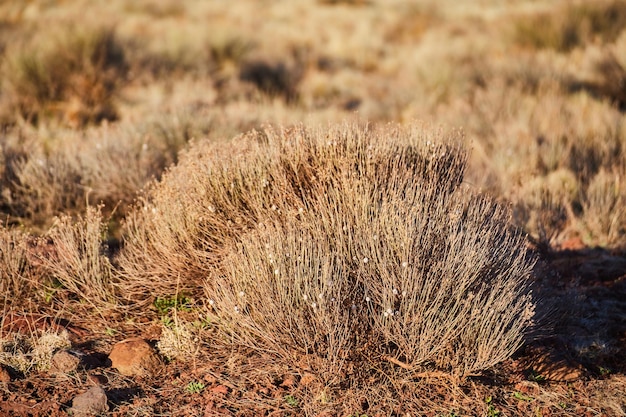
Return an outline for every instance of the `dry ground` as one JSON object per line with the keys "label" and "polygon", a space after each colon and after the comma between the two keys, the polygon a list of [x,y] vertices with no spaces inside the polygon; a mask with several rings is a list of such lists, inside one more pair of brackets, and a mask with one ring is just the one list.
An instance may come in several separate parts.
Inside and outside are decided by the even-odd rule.
{"label": "dry ground", "polygon": [[[0,415],[66,415],[74,396],[97,384],[106,390],[111,415],[236,415],[405,416],[626,415],[626,5],[620,0],[587,2],[551,1],[381,1],[125,1],[99,2],[63,1],[0,2],[0,208],[4,226],[0,231],[0,289],[3,294],[0,362],[7,372],[0,384]],[[212,146],[238,146],[239,134],[271,124],[323,126],[347,120],[383,127],[388,121],[404,125],[423,119],[429,125],[462,128],[471,153],[463,185],[493,197],[511,208],[513,224],[527,234],[527,246],[540,257],[533,279],[538,324],[514,356],[479,374],[459,379],[432,373],[419,376],[404,372],[403,363],[362,373],[360,382],[326,384],[304,367],[289,366],[249,347],[226,348],[208,316],[209,300],[201,293],[183,294],[176,280],[166,279],[142,296],[119,294],[119,280],[131,274],[123,260],[133,232],[127,228],[166,172],[174,165],[198,158]],[[124,377],[112,368],[107,356],[115,342],[136,336],[150,341],[168,364],[160,373],[144,377]],[[61,333],[66,329],[72,349],[84,355],[77,370],[59,375],[47,370],[45,349],[38,355],[35,346],[44,332]],[[171,276],[191,274],[182,267]]]}

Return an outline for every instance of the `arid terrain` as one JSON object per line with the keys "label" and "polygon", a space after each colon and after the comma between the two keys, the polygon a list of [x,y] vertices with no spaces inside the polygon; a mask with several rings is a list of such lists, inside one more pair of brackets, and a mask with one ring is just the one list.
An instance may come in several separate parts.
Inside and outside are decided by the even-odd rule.
{"label": "arid terrain", "polygon": [[86,0],[0,1],[0,416],[406,416],[626,416],[626,2],[619,0],[576,1],[328,0],[262,1]]}

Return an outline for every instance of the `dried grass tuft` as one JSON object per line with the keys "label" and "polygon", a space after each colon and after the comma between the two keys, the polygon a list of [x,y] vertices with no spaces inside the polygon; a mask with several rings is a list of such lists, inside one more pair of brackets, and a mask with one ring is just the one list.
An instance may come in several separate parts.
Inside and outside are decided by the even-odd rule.
{"label": "dried grass tuft", "polygon": [[0,293],[3,294],[4,301],[13,304],[32,289],[32,285],[31,266],[29,262],[28,252],[27,234],[20,230],[16,229],[9,229],[0,224]]}
{"label": "dried grass tuft", "polygon": [[103,243],[107,227],[101,213],[100,207],[88,207],[85,215],[75,220],[68,216],[60,216],[49,232],[47,237],[53,242],[53,253],[46,254],[40,260],[46,272],[74,297],[98,307],[109,305],[115,298],[115,286],[113,281],[114,271]]}

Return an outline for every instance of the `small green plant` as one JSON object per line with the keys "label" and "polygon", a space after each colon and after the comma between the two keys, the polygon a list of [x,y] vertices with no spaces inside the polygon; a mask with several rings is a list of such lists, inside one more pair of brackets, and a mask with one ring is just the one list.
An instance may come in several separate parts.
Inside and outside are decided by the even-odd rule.
{"label": "small green plant", "polygon": [[612,370],[610,368],[606,368],[606,367],[599,366],[598,369],[599,372],[601,376],[607,376],[611,374],[612,374]]}
{"label": "small green plant", "polygon": [[527,396],[520,392],[517,392],[517,391],[513,393],[513,397],[519,400],[524,401],[532,401],[535,400],[531,397]]}
{"label": "small green plant", "polygon": [[159,297],[154,301],[154,305],[156,309],[159,316],[163,316],[167,315],[170,311],[174,310],[179,311],[183,311],[187,312],[191,310],[190,305],[192,300],[183,294],[179,294],[172,297]]}
{"label": "small green plant", "polygon": [[44,292],[43,296],[46,303],[46,304],[50,304],[58,291],[64,288],[63,284],[57,279],[52,279],[52,280],[48,285],[44,287]]}
{"label": "small green plant", "polygon": [[547,381],[546,380],[545,376],[542,375],[535,371],[536,370],[531,369],[528,376],[528,380],[531,381],[539,383],[543,382]]}
{"label": "small green plant", "polygon": [[161,317],[161,322],[165,328],[173,329],[174,325],[175,324],[173,319],[169,316],[167,315],[165,315]]}
{"label": "small green plant", "polygon": [[212,322],[210,317],[200,317],[199,319],[192,322],[192,324],[196,329],[201,330],[205,330],[211,327]]}
{"label": "small green plant", "polygon": [[205,388],[205,387],[204,383],[195,381],[193,381],[188,383],[185,389],[186,392],[190,394],[196,394],[202,392]]}
{"label": "small green plant", "polygon": [[496,417],[500,416],[501,412],[501,411],[496,408],[493,404],[493,400],[492,396],[487,396],[489,397],[485,398],[485,403],[488,405],[487,414],[488,417]]}
{"label": "small green plant", "polygon": [[284,397],[285,402],[291,407],[295,408],[299,406],[299,400],[295,397],[292,395],[288,395]]}
{"label": "small green plant", "polygon": [[118,332],[116,329],[107,327],[105,331],[105,333],[106,335],[111,337],[115,336]]}

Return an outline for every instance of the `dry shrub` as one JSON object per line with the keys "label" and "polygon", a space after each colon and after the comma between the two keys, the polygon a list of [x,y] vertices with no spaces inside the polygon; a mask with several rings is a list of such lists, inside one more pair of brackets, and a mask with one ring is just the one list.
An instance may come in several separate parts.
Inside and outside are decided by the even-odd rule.
{"label": "dry shrub", "polygon": [[545,176],[529,179],[514,191],[512,197],[514,205],[514,214],[516,222],[524,227],[539,248],[546,250],[553,244],[560,239],[561,235],[571,224],[571,218],[568,223],[568,210],[571,216],[573,204],[580,205],[580,190],[578,181],[574,173],[567,169],[562,168],[551,172]]}
{"label": "dry shrub", "polygon": [[615,55],[611,53],[606,56],[602,61],[597,64],[597,69],[602,75],[603,79],[598,87],[598,91],[602,96],[606,97],[612,102],[616,103],[622,110],[626,109],[626,63],[618,60]]}
{"label": "dry shrub", "polygon": [[9,229],[0,224],[0,292],[8,303],[12,304],[18,300],[32,288],[31,278],[31,267],[28,260],[28,251],[27,234],[17,229]]}
{"label": "dry shrub", "polygon": [[[288,364],[313,369],[327,382],[336,383],[345,378],[344,361],[356,356],[362,336],[366,333],[360,320],[364,317],[363,291],[355,280],[352,266],[353,262],[339,245],[335,246],[323,227],[315,228],[310,221],[314,214],[301,217],[303,221],[287,222],[286,226],[268,225],[244,237],[235,252],[224,260],[224,273],[207,285],[207,297],[224,330],[235,343],[251,347],[258,351],[267,351],[279,357]],[[292,216],[300,216],[295,211]]]}
{"label": "dry shrub", "polygon": [[44,371],[50,368],[52,356],[57,350],[70,347],[71,345],[67,331],[64,331],[59,333],[46,331],[44,332],[34,332],[29,335],[24,335],[17,333],[5,334],[0,334],[0,364],[8,366],[25,375],[32,370]]}
{"label": "dry shrub", "polygon": [[[126,217],[126,249],[120,254],[119,263],[129,276],[124,293],[132,300],[148,300],[155,297],[177,293],[176,286],[180,278],[180,292],[196,294],[209,273],[231,243],[244,231],[254,228],[259,222],[282,217],[284,210],[290,207],[302,207],[305,196],[315,191],[322,184],[331,184],[336,173],[349,170],[353,161],[343,156],[350,145],[361,161],[366,157],[368,145],[378,143],[371,129],[332,128],[329,132],[313,132],[300,127],[278,132],[272,129],[261,132],[254,132],[236,139],[231,147],[216,146],[200,142],[182,154],[180,163],[165,174],[161,183],[152,188],[138,208]],[[462,180],[457,171],[447,168],[450,164],[463,170],[464,163],[446,154],[444,145],[437,145],[442,154],[441,158],[430,161],[418,154],[405,156],[409,162],[414,158],[420,163],[415,168],[421,171],[436,170],[444,183],[457,184]],[[327,136],[329,142],[338,141],[337,147],[319,147],[316,142],[323,136]],[[423,138],[425,143],[429,137],[426,133],[415,132],[415,138]],[[385,145],[400,152],[402,148],[397,142]],[[378,146],[373,148],[380,158],[387,158]],[[385,175],[383,163],[377,175]]]}
{"label": "dry shrub", "polygon": [[[626,109],[626,61],[622,62],[617,58],[614,52],[606,52],[595,64],[596,81],[585,81],[572,83],[571,87],[574,91],[582,89],[598,97],[607,99],[611,103],[615,104],[622,111]],[[626,40],[622,43],[626,45]]]}
{"label": "dry shrub", "polygon": [[267,62],[263,60],[254,60],[243,63],[240,70],[239,76],[242,81],[252,83],[259,91],[272,97],[282,97],[288,102],[292,102],[298,99],[298,86],[303,76],[304,69],[297,64],[288,64],[281,62]]}
{"label": "dry shrub", "polygon": [[79,161],[62,151],[52,152],[46,156],[41,146],[33,146],[31,152],[27,155],[21,155],[12,162],[11,171],[9,176],[14,178],[5,190],[7,201],[7,210],[13,217],[30,219],[36,224],[41,224],[55,214],[59,214],[62,210],[73,211],[85,204],[84,188],[81,183],[83,175]]}
{"label": "dry shrub", "polygon": [[609,171],[601,170],[591,181],[582,200],[584,215],[581,220],[587,233],[586,240],[604,246],[626,248],[626,163],[619,170]]}
{"label": "dry shrub", "polygon": [[[595,101],[584,95],[580,95],[574,99],[566,101],[554,97],[547,101],[544,109],[537,109],[531,117],[531,128],[536,138],[536,147],[532,167],[545,175],[562,168],[566,168],[574,172],[583,186],[603,167],[608,168],[621,163],[622,151],[626,138],[621,126],[621,115],[615,110]],[[587,119],[594,116],[593,122]]]}
{"label": "dry shrub", "polygon": [[103,243],[107,228],[99,208],[88,207],[85,216],[75,220],[68,216],[60,216],[48,233],[48,238],[53,242],[53,253],[47,254],[41,258],[41,262],[47,274],[74,297],[98,307],[105,306],[114,300],[115,290],[113,280],[114,271],[108,256],[106,247]]}
{"label": "dry shrub", "polygon": [[[591,182],[599,172],[622,172],[625,159],[626,133],[623,127],[623,114],[609,102],[599,101],[585,92],[569,95],[560,83],[545,83],[537,91],[529,92],[509,89],[496,78],[485,90],[477,91],[466,116],[470,121],[468,127],[480,140],[476,147],[480,151],[474,154],[483,160],[473,162],[483,164],[470,172],[470,181],[488,187],[515,203],[517,221],[541,244],[554,243],[575,233],[585,237],[588,244],[602,244],[601,240],[594,241],[584,227],[586,214],[583,199]],[[620,206],[611,206],[616,214]]]}
{"label": "dry shrub", "polygon": [[96,29],[94,30],[69,30],[57,37],[40,41],[25,48],[12,50],[7,53],[7,64],[4,70],[7,81],[7,89],[20,116],[33,124],[50,117],[58,118],[73,126],[81,126],[106,120],[114,120],[118,117],[114,102],[115,95],[125,76],[127,68],[123,50],[112,29]]}
{"label": "dry shrub", "polygon": [[49,227],[52,217],[64,214],[83,213],[89,204],[103,204],[105,213],[115,213],[114,221],[122,218],[136,197],[137,192],[154,178],[159,178],[166,166],[176,163],[178,151],[185,146],[191,135],[202,133],[187,120],[170,117],[136,126],[121,124],[77,133],[68,131],[60,138],[45,138],[31,132],[16,130],[1,138],[0,161],[0,210],[15,219],[39,228]]}
{"label": "dry shrub", "polygon": [[523,237],[509,228],[509,211],[491,200],[460,188],[467,158],[458,133],[434,132],[421,126],[372,128],[345,125],[322,131],[295,128],[251,133],[235,142],[238,147],[222,152],[197,146],[155,186],[128,221],[126,244],[119,261],[125,273],[122,292],[139,301],[152,294],[195,293],[202,287],[225,341],[272,353],[290,366],[314,368],[327,383],[337,382],[366,359],[376,367],[398,364],[413,373],[432,368],[462,377],[487,368],[511,354],[520,344],[534,310],[527,285],[534,261],[524,248]]}
{"label": "dry shrub", "polygon": [[231,36],[223,35],[212,40],[208,47],[210,62],[214,72],[228,73],[230,69],[238,67],[244,59],[254,48],[253,43],[237,36]]}
{"label": "dry shrub", "polygon": [[577,47],[582,46],[598,38],[605,42],[612,42],[621,34],[626,24],[626,6],[622,0],[609,0],[590,3],[586,2],[574,4],[566,3],[565,6],[518,21],[516,25],[516,39],[518,43],[536,48],[549,48],[563,52],[567,52]]}
{"label": "dry shrub", "polygon": [[431,190],[405,189],[395,193],[355,186],[351,183],[329,190],[323,203],[311,203],[306,213],[293,212],[284,226],[264,226],[242,238],[236,253],[225,259],[223,275],[206,286],[209,302],[234,342],[276,354],[292,366],[306,366],[317,371],[327,383],[337,382],[346,378],[345,360],[388,358],[415,373],[433,367],[455,375],[464,376],[487,368],[511,355],[520,345],[532,314],[532,303],[526,288],[532,262],[527,260],[521,236],[506,231],[508,212],[489,200],[459,191],[439,200]]}

